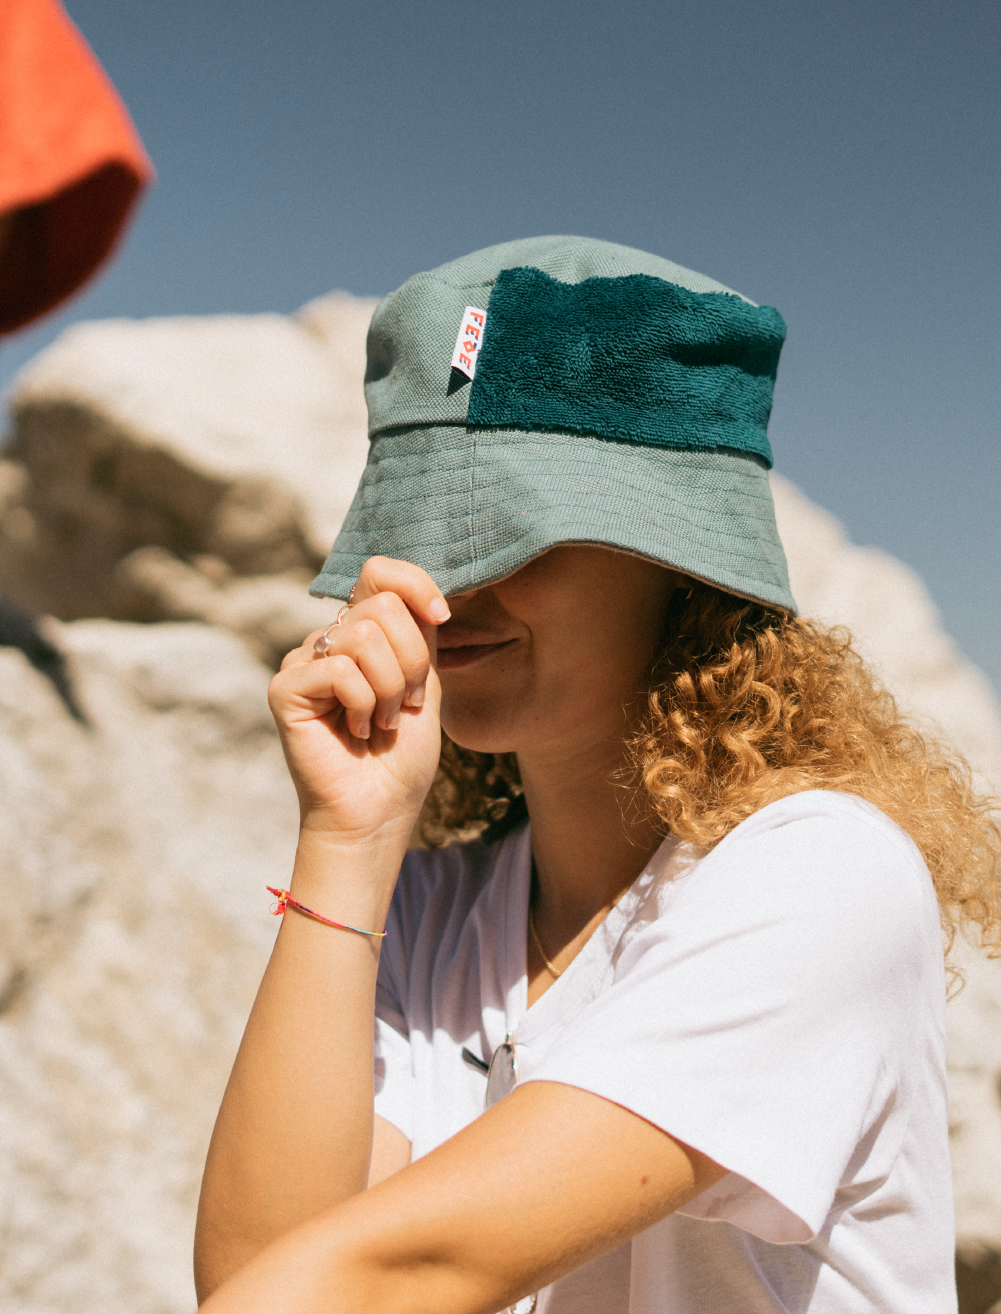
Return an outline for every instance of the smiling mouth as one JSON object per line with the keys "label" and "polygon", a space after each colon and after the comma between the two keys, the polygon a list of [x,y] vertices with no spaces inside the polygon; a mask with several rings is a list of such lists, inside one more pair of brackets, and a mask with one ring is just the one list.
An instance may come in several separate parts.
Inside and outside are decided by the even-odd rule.
{"label": "smiling mouth", "polygon": [[495,642],[480,642],[454,646],[438,647],[437,666],[439,671],[464,668],[497,653],[513,644],[516,639]]}

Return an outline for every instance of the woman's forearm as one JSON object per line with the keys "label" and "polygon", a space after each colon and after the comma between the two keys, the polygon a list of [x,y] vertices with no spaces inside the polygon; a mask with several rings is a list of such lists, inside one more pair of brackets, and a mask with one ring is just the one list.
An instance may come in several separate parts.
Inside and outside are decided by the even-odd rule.
{"label": "woman's forearm", "polygon": [[573,1087],[537,1081],[519,1088],[451,1139],[378,1186],[297,1227],[251,1259],[207,1300],[203,1314],[402,1314],[431,1309],[443,1314],[486,1314],[504,1308],[647,1227],[722,1177],[726,1170],[620,1106]]}
{"label": "woman's forearm", "polygon": [[[278,1236],[364,1189],[372,1145],[374,999],[380,941],[327,926],[291,910],[285,916],[230,1078],[212,1138],[202,1187],[195,1246],[196,1285],[201,1299]],[[370,930],[382,930],[406,841],[406,834],[358,846],[306,832],[301,836],[292,884],[296,899],[326,916]]]}

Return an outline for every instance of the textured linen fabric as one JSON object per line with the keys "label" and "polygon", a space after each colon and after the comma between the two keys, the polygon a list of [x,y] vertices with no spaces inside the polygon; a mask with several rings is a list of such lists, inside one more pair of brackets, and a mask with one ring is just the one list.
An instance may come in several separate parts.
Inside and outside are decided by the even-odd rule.
{"label": "textured linen fabric", "polygon": [[[627,1294],[621,1252],[593,1277],[617,1285],[612,1308],[643,1314],[943,1314],[956,1310],[944,1054],[944,975],[937,907],[928,872],[911,840],[875,808],[850,796],[815,790],[776,802],[748,819],[706,856],[667,841],[560,979],[527,1009],[526,916],[530,877],[530,829],[523,825],[497,846],[479,843],[408,855],[394,899],[377,989],[376,1111],[406,1134],[419,1158],[480,1115],[485,1078],[462,1062],[462,1046],[486,1060],[510,1032],[521,1079],[569,1083],[621,1104],[731,1169],[718,1184],[631,1241]],[[542,1314],[570,1313],[565,1283],[586,1281],[584,1268],[540,1295]]]}
{"label": "textured linen fabric", "polygon": [[[796,612],[765,474],[770,455],[765,432],[782,318],[705,277],[655,256],[593,239],[546,236],[489,248],[414,277],[379,304],[369,329],[365,391],[369,411],[370,455],[358,491],[323,569],[310,586],[313,595],[345,598],[369,556],[384,555],[415,562],[427,571],[445,594],[494,583],[558,543],[597,543],[638,553],[731,592]],[[654,368],[661,385],[687,351],[687,363],[659,398],[637,388],[643,369],[616,392],[618,411],[599,434],[588,429],[582,398],[596,398],[595,387],[582,385],[574,424],[530,431],[525,410],[509,424],[472,423],[469,413],[474,385],[453,387],[451,357],[466,305],[486,306],[505,271],[527,269],[559,284],[579,308],[593,293],[572,291],[590,282],[660,283],[658,324],[669,301],[675,308],[679,340],[659,359],[644,346],[647,373]],[[765,366],[739,334],[742,365],[717,352],[712,366],[690,354],[714,350],[713,316],[689,313],[700,297],[727,308],[727,323],[756,324]],[[489,314],[481,360],[487,360],[484,388],[491,389]],[[637,322],[621,341],[641,344],[645,327]],[[604,311],[592,320],[596,341],[609,328]],[[649,441],[656,431],[687,447]],[[563,417],[574,410],[563,387]],[[631,390],[636,395],[631,419],[625,419]],[[606,373],[605,402],[614,389]]]}
{"label": "textured linen fabric", "polygon": [[534,268],[501,270],[490,296],[484,337],[469,395],[467,424],[544,431],[563,430],[689,450],[729,449],[751,452],[772,466],[772,455],[766,432],[781,347],[787,334],[783,319],[772,307],[755,307],[730,292],[694,292],[662,279],[640,274],[565,284]]}
{"label": "textured linen fabric", "polygon": [[793,609],[785,557],[777,531],[767,471],[757,456],[728,451],[710,453],[646,447],[577,434],[540,434],[488,429],[471,434],[457,426],[441,425],[390,431],[376,438],[359,487],[325,565],[312,587],[313,594],[346,598],[366,559],[375,553],[413,562],[429,572],[445,596],[501,580],[555,544],[573,542],[611,545],[655,560],[742,596]]}

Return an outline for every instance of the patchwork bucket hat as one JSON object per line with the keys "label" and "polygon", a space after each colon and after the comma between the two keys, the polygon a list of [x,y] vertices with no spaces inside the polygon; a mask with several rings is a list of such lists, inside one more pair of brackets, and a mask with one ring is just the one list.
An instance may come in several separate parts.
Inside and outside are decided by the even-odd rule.
{"label": "patchwork bucket hat", "polygon": [[772,459],[766,431],[785,323],[776,310],[753,303],[712,280],[653,255],[594,239],[552,236],[495,245],[413,277],[378,305],[368,334],[366,384],[371,452],[356,495],[312,594],[345,599],[369,555],[406,559],[426,569],[446,596],[496,582],[559,543],[601,544],[646,557],[746,598],[795,611],[768,482]]}

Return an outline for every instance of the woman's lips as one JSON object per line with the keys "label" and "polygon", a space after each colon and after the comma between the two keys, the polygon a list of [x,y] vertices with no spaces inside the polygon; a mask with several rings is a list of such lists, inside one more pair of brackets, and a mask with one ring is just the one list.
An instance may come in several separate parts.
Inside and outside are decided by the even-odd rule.
{"label": "woman's lips", "polygon": [[459,669],[468,666],[496,653],[512,644],[515,639],[500,641],[486,641],[476,640],[468,643],[455,645],[439,643],[437,655],[437,666],[439,671]]}

